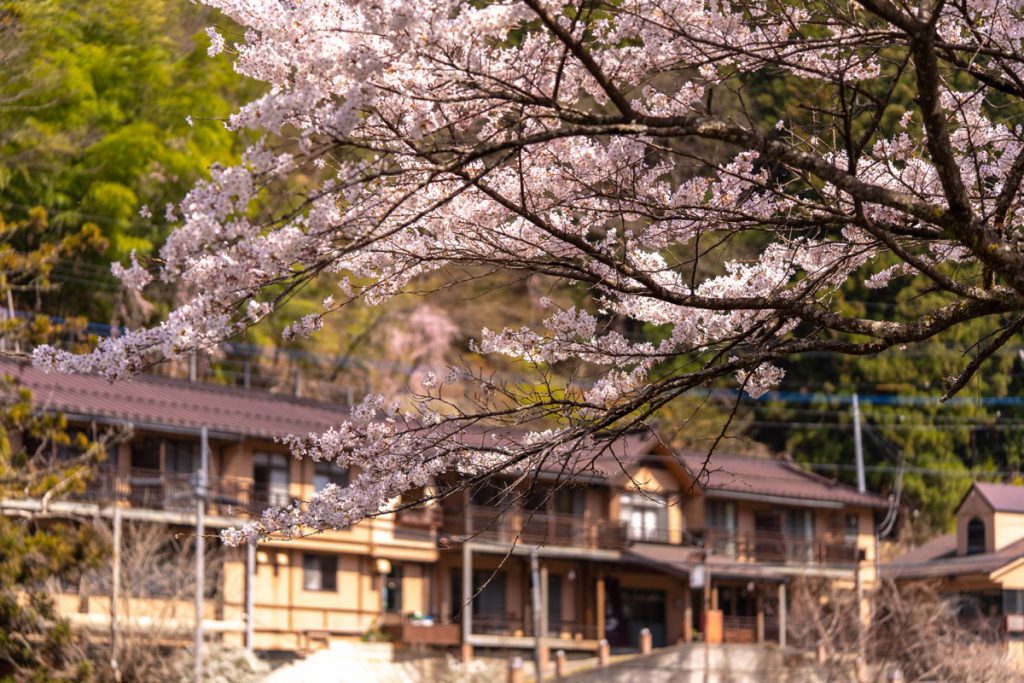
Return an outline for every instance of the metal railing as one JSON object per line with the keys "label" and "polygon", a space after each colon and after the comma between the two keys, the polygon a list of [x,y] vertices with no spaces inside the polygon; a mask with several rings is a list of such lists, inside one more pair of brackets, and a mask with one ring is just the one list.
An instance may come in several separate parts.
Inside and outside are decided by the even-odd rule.
{"label": "metal railing", "polygon": [[622,549],[627,541],[626,525],[619,521],[556,513],[536,513],[518,509],[503,509],[471,506],[467,509],[451,508],[444,510],[443,533],[461,536],[469,536],[484,541],[598,549]]}
{"label": "metal railing", "polygon": [[715,555],[740,561],[807,564],[855,564],[860,558],[860,552],[855,541],[828,535],[816,538],[809,538],[778,532],[763,531],[748,533],[741,533],[728,530],[711,528],[699,534],[706,548],[710,548]]}
{"label": "metal railing", "polygon": [[[195,474],[135,468],[125,471],[118,471],[108,468],[100,468],[89,480],[83,490],[69,496],[70,500],[100,503],[125,502],[134,507],[145,509],[188,512],[194,511],[197,499]],[[242,512],[257,513],[264,507],[263,498],[251,480],[234,477],[209,477],[207,488],[207,512],[216,515],[230,515]]]}

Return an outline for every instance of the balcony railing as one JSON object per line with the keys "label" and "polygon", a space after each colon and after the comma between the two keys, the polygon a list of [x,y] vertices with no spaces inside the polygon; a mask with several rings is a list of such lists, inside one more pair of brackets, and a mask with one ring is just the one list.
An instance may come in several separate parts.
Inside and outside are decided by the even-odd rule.
{"label": "balcony railing", "polygon": [[616,520],[598,519],[567,514],[549,513],[537,513],[516,509],[505,510],[472,506],[467,509],[451,508],[445,510],[443,530],[447,535],[470,536],[482,541],[570,547],[613,550],[623,548],[626,542],[626,525]]}
{"label": "balcony railing", "polygon": [[441,518],[436,508],[413,507],[398,510],[396,514],[396,521],[401,525],[406,527],[427,529],[434,528],[440,524]]}
{"label": "balcony railing", "polygon": [[809,539],[780,532],[766,532],[741,533],[714,528],[705,530],[701,535],[705,547],[710,549],[714,555],[741,561],[779,563],[814,564],[854,564],[860,560],[860,551],[855,541],[838,537],[827,536]]}
{"label": "balcony railing", "polygon": [[[102,468],[91,477],[84,490],[69,497],[73,500],[100,503],[123,501],[134,507],[146,509],[187,512],[195,511],[197,499],[195,475],[191,474],[136,468],[123,472]],[[232,477],[210,477],[207,486],[207,513],[215,515],[228,515],[243,512],[257,513],[263,509],[265,496],[255,489],[251,480]]]}

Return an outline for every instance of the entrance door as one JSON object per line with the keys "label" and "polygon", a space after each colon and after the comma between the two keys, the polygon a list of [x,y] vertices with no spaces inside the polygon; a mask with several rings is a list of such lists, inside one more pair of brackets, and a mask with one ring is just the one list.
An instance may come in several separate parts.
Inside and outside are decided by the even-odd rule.
{"label": "entrance door", "polygon": [[643,589],[622,589],[623,614],[629,647],[638,647],[640,642],[640,633],[644,627],[650,629],[652,637],[652,646],[657,647],[663,647],[666,643],[666,627],[665,610],[666,596],[664,591]]}
{"label": "entrance door", "polygon": [[755,555],[757,560],[780,562],[785,560],[785,549],[783,536],[782,515],[781,511],[761,511],[755,513]]}

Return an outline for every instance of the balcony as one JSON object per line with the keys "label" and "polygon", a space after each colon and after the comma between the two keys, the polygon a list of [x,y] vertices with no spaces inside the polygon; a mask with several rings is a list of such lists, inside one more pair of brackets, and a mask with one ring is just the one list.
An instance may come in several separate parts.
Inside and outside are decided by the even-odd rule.
{"label": "balcony", "polygon": [[413,507],[399,510],[396,513],[396,520],[399,525],[406,527],[424,529],[433,529],[440,525],[441,518],[436,508],[432,507]]}
{"label": "balcony", "polygon": [[[132,469],[122,473],[103,467],[96,472],[88,482],[84,490],[69,496],[70,500],[103,504],[118,500],[127,502],[133,507],[142,509],[185,512],[194,512],[197,500],[194,474],[142,469]],[[207,514],[227,516],[245,512],[258,513],[265,507],[264,498],[254,488],[251,480],[232,477],[210,477],[208,483]]]}
{"label": "balcony", "polygon": [[472,536],[475,540],[499,543],[520,543],[526,545],[539,545],[608,550],[621,550],[626,544],[626,525],[620,521],[556,513],[534,513],[516,508],[504,510],[496,508],[471,506],[467,508],[449,508],[444,511],[443,533],[455,536]]}
{"label": "balcony", "polygon": [[713,528],[704,530],[698,537],[702,539],[705,548],[709,548],[715,556],[749,562],[761,562],[775,564],[855,564],[861,560],[861,551],[853,540],[830,535],[809,539],[780,532],[770,532],[764,531],[745,533]]}

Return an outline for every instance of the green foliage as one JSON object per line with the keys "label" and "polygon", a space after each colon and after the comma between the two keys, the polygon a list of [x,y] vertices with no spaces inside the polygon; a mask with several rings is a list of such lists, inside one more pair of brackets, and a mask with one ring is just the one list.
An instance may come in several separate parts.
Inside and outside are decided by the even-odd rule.
{"label": "green foliage", "polygon": [[[57,614],[52,596],[55,582],[78,580],[82,572],[96,565],[103,550],[90,526],[70,523],[40,515],[20,516],[8,513],[0,516],[0,681],[90,681],[91,667],[78,650],[69,623]],[[0,499],[31,497],[43,500],[82,489],[96,462],[104,457],[104,444],[81,434],[69,434],[64,417],[53,414],[41,414],[31,408],[31,394],[6,376],[0,383]]]}
{"label": "green foliage", "polygon": [[[89,283],[97,286],[82,289],[85,297],[53,297],[47,311],[52,314],[85,314],[96,320],[109,320],[114,283],[109,276],[109,262],[126,259],[131,251],[150,252],[166,235],[165,204],[178,201],[215,160],[227,164],[239,156],[240,137],[224,128],[223,119],[255,94],[254,86],[233,73],[228,57],[212,59],[206,55],[207,39],[202,27],[218,22],[213,14],[183,0],[101,0],[86,3],[69,0],[0,0],[0,66],[6,75],[0,82],[0,210],[11,222],[25,221],[37,206],[48,213],[51,239],[56,240],[94,224],[107,243],[104,251],[91,257],[92,267],[62,257],[59,268],[68,287]],[[152,219],[139,216],[143,205],[151,209]]]}

